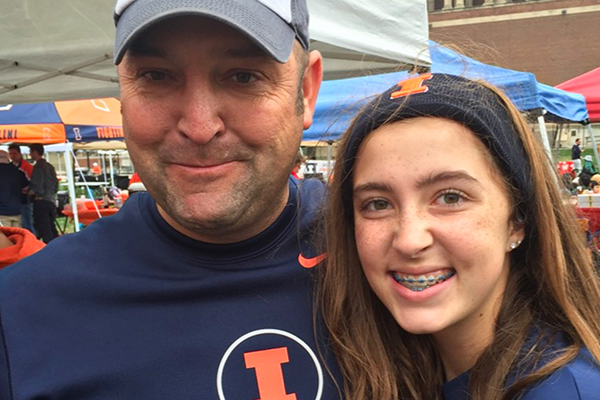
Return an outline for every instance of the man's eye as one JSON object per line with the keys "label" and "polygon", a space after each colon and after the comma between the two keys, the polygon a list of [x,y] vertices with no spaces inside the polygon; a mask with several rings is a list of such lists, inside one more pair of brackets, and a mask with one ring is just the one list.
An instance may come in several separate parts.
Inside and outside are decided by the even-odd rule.
{"label": "man's eye", "polygon": [[150,71],[144,74],[147,78],[148,78],[152,80],[164,80],[166,76],[167,75],[163,72],[159,71]]}
{"label": "man's eye", "polygon": [[244,84],[253,82],[256,79],[252,73],[248,72],[239,72],[234,74],[233,79],[238,83],[244,83]]}

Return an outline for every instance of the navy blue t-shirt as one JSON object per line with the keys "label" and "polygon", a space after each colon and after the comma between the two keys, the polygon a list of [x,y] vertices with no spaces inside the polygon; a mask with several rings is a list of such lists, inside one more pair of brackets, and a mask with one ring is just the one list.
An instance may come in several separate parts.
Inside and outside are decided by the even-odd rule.
{"label": "navy blue t-shirt", "polygon": [[[116,215],[95,222],[79,233],[61,237],[36,254],[0,272],[0,303],[2,343],[0,350],[0,400],[66,399],[89,400],[202,400],[206,399],[231,400],[278,399],[325,400],[340,398],[327,369],[337,374],[333,360],[323,362],[316,341],[313,327],[312,272],[299,263],[299,253],[308,258],[317,256],[308,246],[312,224],[323,195],[323,186],[307,183],[299,190],[290,183],[290,200],[280,217],[265,232],[240,243],[217,245],[197,242],[172,229],[158,214],[155,203],[148,194],[134,194]],[[318,338],[327,338],[318,326]]]}
{"label": "navy blue t-shirt", "polygon": [[[539,382],[535,384],[524,393],[520,400],[600,400],[600,368],[587,349],[583,348],[579,353],[576,358]],[[459,376],[443,385],[444,400],[469,400],[469,370]]]}

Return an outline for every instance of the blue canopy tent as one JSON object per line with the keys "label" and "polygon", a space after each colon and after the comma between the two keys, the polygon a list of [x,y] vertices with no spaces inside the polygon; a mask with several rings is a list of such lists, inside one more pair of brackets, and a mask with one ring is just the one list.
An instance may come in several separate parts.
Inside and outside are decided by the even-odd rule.
{"label": "blue canopy tent", "polygon": [[[435,73],[446,73],[465,76],[475,79],[482,79],[499,87],[521,111],[537,110],[542,136],[547,151],[550,152],[544,122],[544,116],[553,121],[567,121],[584,122],[588,117],[584,97],[560,90],[538,83],[532,73],[520,72],[487,65],[457,53],[430,40],[430,52],[432,60],[431,71]],[[328,141],[339,139],[360,107],[365,104],[369,99],[409,76],[405,70],[400,72],[324,82],[321,88],[315,111],[314,124],[303,134],[303,142]]]}

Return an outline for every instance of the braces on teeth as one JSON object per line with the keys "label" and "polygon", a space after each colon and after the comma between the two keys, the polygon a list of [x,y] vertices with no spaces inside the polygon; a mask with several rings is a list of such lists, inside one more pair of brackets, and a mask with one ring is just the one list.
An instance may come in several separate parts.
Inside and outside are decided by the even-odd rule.
{"label": "braces on teeth", "polygon": [[394,280],[402,285],[407,288],[413,291],[422,291],[427,289],[452,277],[455,273],[455,270],[444,275],[440,275],[436,277],[432,276],[427,277],[423,275],[417,277],[409,276],[407,277],[398,275],[396,272],[392,274]]}

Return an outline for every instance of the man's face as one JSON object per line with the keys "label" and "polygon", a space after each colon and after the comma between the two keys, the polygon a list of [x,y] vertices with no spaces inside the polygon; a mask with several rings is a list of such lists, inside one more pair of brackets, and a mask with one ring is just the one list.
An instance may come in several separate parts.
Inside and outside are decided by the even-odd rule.
{"label": "man's face", "polygon": [[34,161],[38,161],[41,157],[41,155],[35,150],[31,150],[30,148],[30,156]]}
{"label": "man's face", "polygon": [[[182,17],[166,21],[150,29],[129,50],[118,69],[119,75],[124,129],[129,152],[137,170],[147,188],[157,202],[162,215],[171,225],[188,236],[207,242],[222,243],[240,241],[261,232],[279,215],[287,200],[287,180],[301,139],[302,131],[311,124],[313,107],[320,82],[320,56],[311,53],[304,81],[300,82],[301,73],[296,56],[292,55],[286,64],[280,64],[268,57],[241,33],[223,24],[210,20],[191,17]],[[298,108],[298,95],[302,106]]]}
{"label": "man's face", "polygon": [[13,163],[18,163],[21,161],[22,157],[21,153],[15,149],[9,149],[8,151],[9,157]]}

